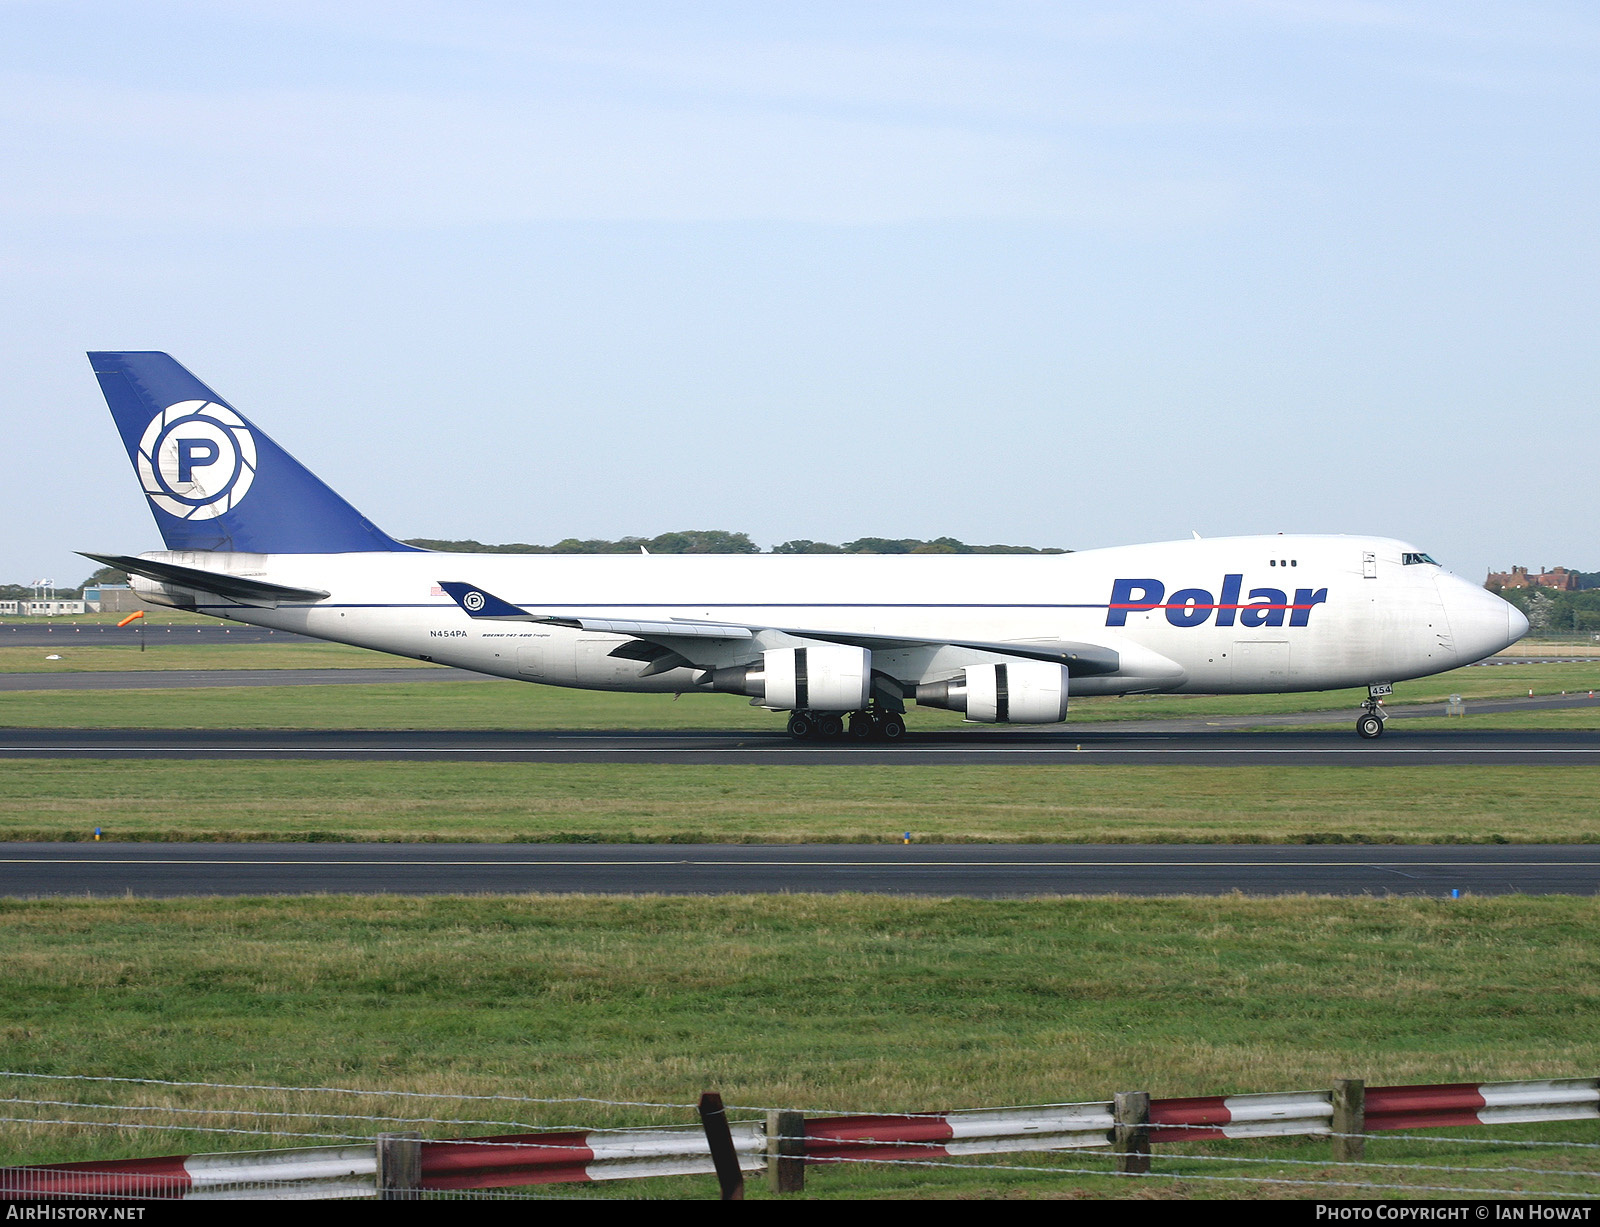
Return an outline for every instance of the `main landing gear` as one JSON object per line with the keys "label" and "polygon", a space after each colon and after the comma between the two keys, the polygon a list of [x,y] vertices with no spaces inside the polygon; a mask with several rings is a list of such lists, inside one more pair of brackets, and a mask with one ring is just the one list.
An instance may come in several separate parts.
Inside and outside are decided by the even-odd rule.
{"label": "main landing gear", "polygon": [[860,741],[876,740],[892,742],[902,740],[907,729],[902,716],[896,713],[873,708],[848,714],[848,726],[844,714],[803,710],[793,712],[788,722],[788,735],[797,740],[842,738],[848,733],[850,739]]}
{"label": "main landing gear", "polygon": [[1387,717],[1382,708],[1382,698],[1393,693],[1392,684],[1369,684],[1369,696],[1362,706],[1363,711],[1356,724],[1356,730],[1363,739],[1375,739],[1383,734]]}

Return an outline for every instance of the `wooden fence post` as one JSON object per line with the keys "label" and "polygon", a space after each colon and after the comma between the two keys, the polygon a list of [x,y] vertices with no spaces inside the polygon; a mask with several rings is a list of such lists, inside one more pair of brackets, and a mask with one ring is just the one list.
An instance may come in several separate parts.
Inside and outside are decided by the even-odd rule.
{"label": "wooden fence post", "polygon": [[1333,1158],[1338,1161],[1359,1162],[1364,1158],[1365,1130],[1364,1081],[1360,1079],[1336,1079],[1330,1095],[1333,1108],[1331,1124],[1333,1134]]}
{"label": "wooden fence post", "polygon": [[421,1196],[421,1133],[414,1131],[381,1133],[377,1137],[376,1191],[379,1200],[419,1200]]}
{"label": "wooden fence post", "polygon": [[767,1153],[769,1186],[774,1193],[783,1194],[804,1192],[805,1164],[804,1113],[796,1110],[771,1110],[767,1117]]}
{"label": "wooden fence post", "polygon": [[743,1176],[720,1094],[706,1091],[699,1099],[698,1110],[715,1168],[721,1191],[721,1200],[744,1200],[744,1187]]}
{"label": "wooden fence post", "polygon": [[1113,1149],[1117,1156],[1117,1172],[1131,1174],[1147,1174],[1150,1169],[1150,1149],[1149,1130],[1150,1094],[1142,1092],[1116,1092],[1114,1103]]}

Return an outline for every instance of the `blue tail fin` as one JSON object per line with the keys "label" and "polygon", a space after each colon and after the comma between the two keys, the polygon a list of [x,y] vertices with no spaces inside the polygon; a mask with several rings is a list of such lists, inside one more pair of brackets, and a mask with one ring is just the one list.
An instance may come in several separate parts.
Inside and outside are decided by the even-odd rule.
{"label": "blue tail fin", "polygon": [[168,549],[284,553],[401,551],[413,549],[388,536],[167,354],[156,352],[92,352],[88,355]]}

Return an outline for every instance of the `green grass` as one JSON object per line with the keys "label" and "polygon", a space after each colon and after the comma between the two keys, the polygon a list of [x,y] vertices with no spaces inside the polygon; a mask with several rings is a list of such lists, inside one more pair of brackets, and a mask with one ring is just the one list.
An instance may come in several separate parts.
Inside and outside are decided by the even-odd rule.
{"label": "green grass", "polygon": [[[1376,1084],[1594,1075],[1600,1052],[1600,901],[1567,897],[1470,899],[1067,899],[1026,902],[779,896],[705,899],[544,897],[0,901],[7,990],[0,998],[0,1068],[219,1082],[690,1103],[701,1090],[718,1089],[730,1103],[834,1111],[905,1111],[1105,1099],[1117,1090],[1146,1089],[1156,1096],[1309,1089],[1352,1075]],[[688,1113],[600,1105],[464,1104],[221,1091],[0,1080],[6,1096],[205,1107],[490,1118],[542,1128],[686,1122]],[[1241,1195],[1228,1184],[1131,1189],[1094,1178],[902,1171],[812,1171],[812,1190],[839,1195]],[[218,1135],[0,1124],[7,1162],[40,1162],[246,1148],[270,1141]],[[1484,1163],[1474,1149],[1383,1142],[1372,1157]],[[1212,1149],[1233,1156],[1325,1157],[1326,1143],[1230,1143]],[[505,1127],[423,1124],[426,1136],[505,1132]],[[999,1157],[998,1161],[1086,1166],[1084,1155]],[[705,1195],[705,1181],[654,1183],[666,1195]],[[309,1128],[368,1133],[379,1124],[320,1120]],[[7,1115],[59,1117],[63,1108],[8,1105]],[[1417,1183],[1486,1183],[1433,1173],[1410,1176]],[[589,1193],[628,1197],[644,1190],[614,1184]],[[1222,1164],[1196,1170],[1247,1176],[1249,1170]],[[1532,1136],[1524,1126],[1499,1126],[1496,1135]],[[228,1127],[242,1121],[218,1115],[195,1122]]]}
{"label": "green grass", "polygon": [[[111,839],[351,839],[465,841],[885,841],[909,831],[928,841],[1587,842],[1600,838],[1600,776],[1593,767],[1386,767],[1378,802],[1369,775],[1330,768],[1114,767],[1087,762],[1057,766],[602,766],[487,763],[8,762],[0,780],[0,839],[78,839],[100,824]],[[0,692],[0,725],[67,728],[712,729],[779,731],[780,719],[730,695],[622,695],[494,681],[487,682],[87,692]],[[1354,711],[1354,694],[1104,699],[1076,704],[1074,720],[1241,714],[1329,703]],[[1600,664],[1467,669],[1407,689],[1480,698],[1579,689],[1600,678]],[[385,658],[332,645],[164,649],[163,653],[364,664]],[[1600,711],[1469,714],[1474,727],[1600,728]],[[913,729],[961,728],[955,713],[917,709]],[[1405,722],[1406,730],[1463,724],[1439,717]]]}
{"label": "green grass", "polygon": [[[0,1068],[197,1080],[686,1102],[712,1087],[736,1104],[889,1111],[1103,1098],[1123,1088],[1162,1096],[1314,1088],[1342,1075],[1383,1083],[1594,1075],[1600,1050],[1595,899],[1106,899],[1017,902],[783,896],[754,898],[360,898],[0,901],[6,991],[0,995]],[[1317,768],[603,766],[512,764],[7,761],[0,770],[0,838],[84,838],[98,822],[116,839],[885,840],[911,828],[919,840],[1591,841],[1600,837],[1600,768],[1385,768],[1377,804],[1369,773]],[[0,695],[0,724],[31,727],[778,728],[777,718],[728,696],[622,696],[495,683]],[[1223,1197],[1295,1195],[1283,1186],[1113,1181],[1095,1177],[899,1169],[811,1172],[815,1197]],[[41,1162],[300,1144],[216,1134],[0,1124],[5,1162]],[[219,1108],[417,1115],[416,1101],[0,1080],[4,1096]],[[1332,695],[1078,701],[1073,718],[1089,721],[1355,707],[1357,692]],[[1399,701],[1588,689],[1600,665],[1480,668],[1400,687]],[[1383,1141],[1370,1148],[1375,1161],[1552,1168],[1588,1162],[1587,1154]],[[542,1128],[687,1122],[687,1113],[588,1105],[532,1110],[475,1104],[460,1112]],[[1325,1142],[1225,1143],[1194,1147],[1219,1156],[1276,1158],[1268,1173],[1334,1180]],[[697,1178],[542,1191],[569,1197],[710,1196],[710,1182]],[[1593,711],[1468,716],[1473,724],[1596,728]],[[346,651],[354,664],[382,663],[357,649],[269,645],[265,659],[317,666]],[[1550,1185],[1543,1179],[1365,1171],[1382,1182]],[[1000,1156],[991,1162],[1083,1168],[1102,1162],[1073,1154]],[[1494,1136],[1573,1138],[1573,1127],[1500,1126]],[[426,1136],[503,1132],[505,1127],[423,1124]],[[918,710],[914,728],[957,727],[958,716]],[[1238,1177],[1257,1169],[1219,1163],[1190,1170]],[[297,1128],[371,1132],[324,1119]],[[214,649],[163,648],[155,662]],[[197,1122],[235,1128],[239,1117],[217,1115]],[[9,1105],[5,1115],[64,1114]]]}
{"label": "green grass", "polygon": [[[0,646],[0,673],[111,672],[182,670],[342,668],[433,668],[425,662],[340,644],[293,642],[281,644],[192,644],[177,636],[151,636],[149,650],[141,652],[137,645],[77,646],[69,636],[62,643],[35,647]],[[61,656],[61,660],[47,660],[50,655]]]}
{"label": "green grass", "polygon": [[[782,719],[732,695],[617,694],[503,681],[392,683],[369,686],[305,686],[115,691],[33,691],[0,693],[0,727],[121,728],[311,728],[527,730],[560,729],[711,729],[781,731]],[[1299,694],[1247,696],[1139,696],[1075,699],[1068,725],[1170,718],[1196,718],[1318,710],[1344,712],[1353,720],[1364,690]],[[1468,700],[1600,689],[1600,662],[1565,665],[1506,666],[1464,669],[1401,686],[1396,702],[1437,702],[1457,692]],[[380,664],[385,658],[353,648],[273,645],[259,649],[312,666]],[[913,730],[962,727],[960,714],[915,707],[908,718]],[[162,660],[170,653],[229,653],[232,660],[262,660],[253,648],[163,649]]]}
{"label": "green grass", "polygon": [[[99,728],[469,729],[474,730],[562,729],[746,729],[782,732],[782,719],[729,695],[693,695],[676,702],[671,695],[623,695],[545,687],[509,681],[467,681],[110,691],[24,691],[0,693],[0,727]],[[950,713],[931,713],[943,725],[956,722]]]}
{"label": "green grass", "polygon": [[1589,766],[1388,766],[1379,773],[1318,766],[1267,767],[938,765],[790,766],[512,763],[8,760],[0,772],[0,839],[88,840],[97,824],[111,840],[349,840],[471,842],[896,842],[909,830],[918,842],[1408,842],[1594,842],[1600,839],[1600,768]]}

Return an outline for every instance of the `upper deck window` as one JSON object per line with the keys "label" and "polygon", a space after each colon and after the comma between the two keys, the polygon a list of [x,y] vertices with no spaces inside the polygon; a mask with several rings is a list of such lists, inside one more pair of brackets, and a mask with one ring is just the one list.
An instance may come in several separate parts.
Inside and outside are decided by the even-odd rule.
{"label": "upper deck window", "polygon": [[1410,565],[1425,564],[1440,565],[1429,555],[1425,553],[1408,553],[1402,554],[1402,561],[1403,565]]}

